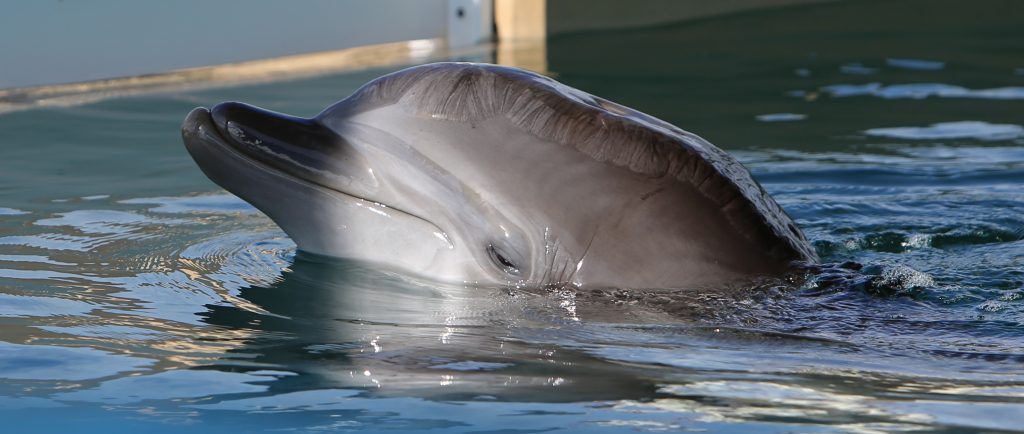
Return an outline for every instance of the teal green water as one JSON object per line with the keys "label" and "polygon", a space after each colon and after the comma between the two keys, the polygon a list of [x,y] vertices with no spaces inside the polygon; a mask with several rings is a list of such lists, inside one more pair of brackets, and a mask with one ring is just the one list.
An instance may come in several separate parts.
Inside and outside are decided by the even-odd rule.
{"label": "teal green water", "polygon": [[630,293],[514,292],[440,286],[352,263],[307,257],[267,218],[206,180],[182,147],[177,127],[190,108],[233,99],[308,117],[386,70],[254,86],[120,98],[79,106],[0,114],[0,418],[18,432],[420,432],[459,433],[610,432],[768,432],[1017,431],[1024,425],[1024,5],[1014,2],[847,2],[760,12],[638,30],[556,36],[547,46],[551,74],[565,83],[647,112],[699,134],[738,157],[801,225],[825,261],[862,263],[860,270],[831,267],[802,284],[770,283],[754,289],[678,294],[667,302]]}

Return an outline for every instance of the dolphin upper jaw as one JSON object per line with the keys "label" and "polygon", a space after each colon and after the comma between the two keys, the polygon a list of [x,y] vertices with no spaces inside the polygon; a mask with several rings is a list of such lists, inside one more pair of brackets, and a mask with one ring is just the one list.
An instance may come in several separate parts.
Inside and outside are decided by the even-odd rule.
{"label": "dolphin upper jaw", "polygon": [[[255,170],[275,173],[281,177],[290,179],[294,182],[306,184],[310,188],[320,189],[356,200],[373,204],[378,207],[427,221],[427,219],[402,209],[372,198],[367,188],[341,188],[338,183],[328,183],[308,176],[308,169],[305,173],[288,166],[297,164],[284,156],[280,163],[254,157],[240,148],[236,141],[225,137],[224,130],[234,127],[229,123],[223,129],[215,122],[210,110],[204,107],[197,107],[188,114],[182,126],[182,134],[186,147],[192,156],[197,158],[197,162],[204,173],[218,184],[234,192],[231,188],[226,187],[223,183],[231,183],[232,174],[210,170],[214,161],[207,160],[199,161],[198,156],[211,154],[211,147],[223,154],[246,162]],[[334,180],[345,175],[333,172]],[[339,183],[351,187],[352,181]],[[360,190],[359,194],[352,190]]]}

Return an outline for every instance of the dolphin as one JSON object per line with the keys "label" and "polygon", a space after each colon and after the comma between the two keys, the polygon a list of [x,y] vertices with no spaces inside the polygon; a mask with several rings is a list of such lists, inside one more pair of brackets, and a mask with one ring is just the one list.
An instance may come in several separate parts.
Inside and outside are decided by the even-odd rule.
{"label": "dolphin", "polygon": [[190,111],[181,128],[185,147],[209,179],[260,209],[294,240],[299,250],[319,255],[365,261],[433,280],[471,285],[600,288],[704,288],[787,271],[796,263],[816,261],[815,253],[798,227],[737,160],[700,137],[653,117],[521,69],[476,63],[436,63],[412,67],[375,79],[313,118],[298,118],[231,101]]}

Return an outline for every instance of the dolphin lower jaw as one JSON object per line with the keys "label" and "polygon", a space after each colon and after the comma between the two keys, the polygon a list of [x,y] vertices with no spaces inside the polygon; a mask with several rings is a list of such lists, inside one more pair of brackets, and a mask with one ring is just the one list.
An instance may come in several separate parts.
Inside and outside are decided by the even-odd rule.
{"label": "dolphin lower jaw", "polygon": [[217,131],[206,108],[197,108],[188,115],[182,127],[182,134],[187,149],[203,172],[215,183],[250,203],[271,218],[296,244],[299,250],[320,255],[360,260],[382,264],[416,274],[458,283],[466,281],[491,283],[495,278],[479,273],[467,273],[465,268],[474,268],[475,259],[456,248],[456,241],[432,222],[376,202],[355,196],[302,179],[256,160],[236,149]]}

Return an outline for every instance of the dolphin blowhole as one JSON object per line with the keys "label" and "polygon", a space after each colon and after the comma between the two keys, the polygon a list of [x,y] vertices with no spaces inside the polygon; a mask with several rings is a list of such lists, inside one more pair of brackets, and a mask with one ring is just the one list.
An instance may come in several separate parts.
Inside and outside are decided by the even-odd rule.
{"label": "dolphin blowhole", "polygon": [[698,136],[650,116],[521,69],[474,63],[435,63],[410,68],[376,79],[313,118],[297,118],[234,102],[193,110],[182,125],[183,138],[189,152],[211,180],[262,210],[295,241],[299,249],[317,254],[376,262],[415,274],[452,283],[547,286],[677,288],[716,285],[760,275],[782,273],[794,262],[816,261],[815,253],[793,221],[734,158]]}

